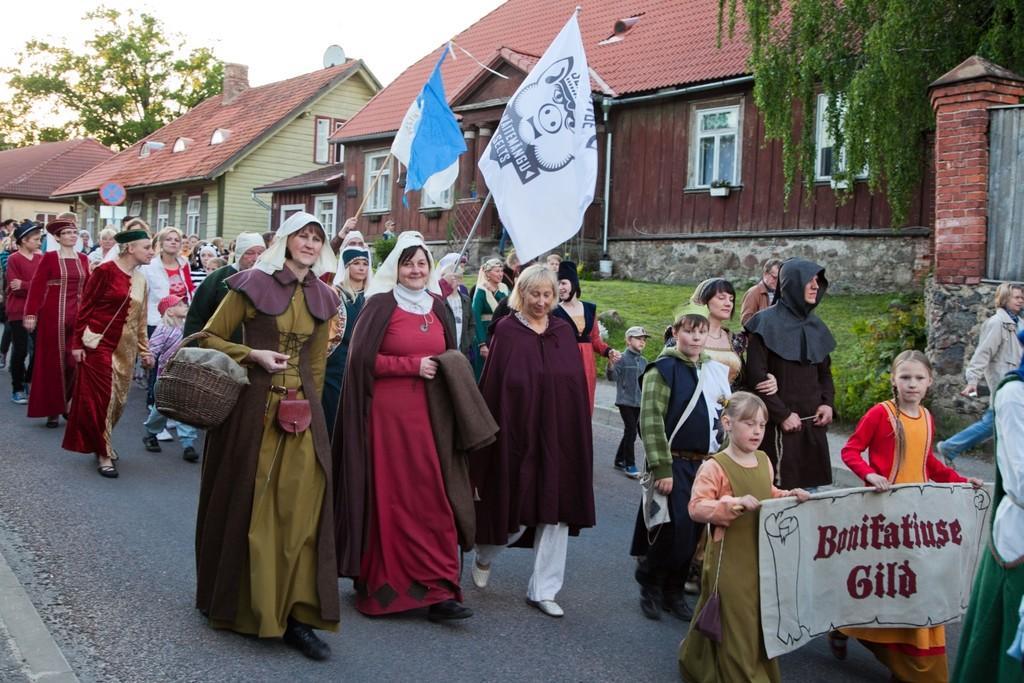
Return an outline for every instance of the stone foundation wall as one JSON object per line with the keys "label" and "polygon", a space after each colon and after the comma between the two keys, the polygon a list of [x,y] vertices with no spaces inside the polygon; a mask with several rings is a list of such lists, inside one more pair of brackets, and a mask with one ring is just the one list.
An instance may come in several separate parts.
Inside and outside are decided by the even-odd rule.
{"label": "stone foundation wall", "polygon": [[[994,299],[996,285],[983,283],[975,285],[940,284],[929,278],[925,288],[925,312],[928,331],[928,344],[926,352],[933,366],[934,382],[930,392],[933,410],[951,422],[959,420],[961,426],[976,419],[989,404],[988,391],[983,382],[979,388],[979,398],[966,398],[959,395],[966,383],[964,371],[976,346],[981,324],[995,312]],[[947,431],[954,425],[946,424]]]}
{"label": "stone foundation wall", "polygon": [[882,233],[869,236],[781,236],[733,237],[703,240],[683,239],[669,240],[617,240],[609,243],[609,252],[613,262],[613,277],[663,283],[696,283],[708,277],[719,276],[731,279],[737,286],[759,279],[761,264],[769,258],[803,257],[824,265],[832,291],[859,293],[900,291],[910,286],[919,286],[930,266],[931,252],[928,230],[919,230],[916,234]]}

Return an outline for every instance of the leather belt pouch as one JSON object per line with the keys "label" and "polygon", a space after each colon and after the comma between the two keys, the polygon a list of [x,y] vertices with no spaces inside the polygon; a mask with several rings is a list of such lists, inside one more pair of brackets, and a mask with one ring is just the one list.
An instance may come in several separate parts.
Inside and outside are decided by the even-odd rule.
{"label": "leather belt pouch", "polygon": [[288,389],[285,397],[279,402],[277,412],[277,420],[280,427],[286,432],[296,434],[304,432],[311,425],[311,409],[308,399],[297,399],[297,389]]}

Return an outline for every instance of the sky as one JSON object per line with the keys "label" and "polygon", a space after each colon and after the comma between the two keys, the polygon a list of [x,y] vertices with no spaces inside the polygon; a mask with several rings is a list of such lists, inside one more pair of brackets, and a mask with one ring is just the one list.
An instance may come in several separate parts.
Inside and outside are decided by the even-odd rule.
{"label": "sky", "polygon": [[[249,65],[249,84],[257,86],[322,68],[324,50],[333,43],[341,46],[349,58],[361,58],[384,86],[408,66],[498,6],[504,0],[332,0],[294,0],[242,3],[201,0],[174,0],[170,2],[127,2],[120,0],[107,0],[103,5],[120,10],[145,11],[161,19],[169,32],[182,34],[190,47],[209,47],[221,60]],[[44,2],[5,2],[3,12],[4,35],[8,37],[0,51],[0,66],[15,66],[20,44],[32,38],[64,38],[70,47],[81,46],[89,35],[79,18],[102,1],[48,0]]]}

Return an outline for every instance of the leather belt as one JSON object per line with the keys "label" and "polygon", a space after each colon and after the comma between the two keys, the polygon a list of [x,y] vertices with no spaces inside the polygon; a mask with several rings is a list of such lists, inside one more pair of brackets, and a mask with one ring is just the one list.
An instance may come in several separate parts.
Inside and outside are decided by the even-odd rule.
{"label": "leather belt", "polygon": [[673,459],[677,459],[691,461],[697,461],[699,462],[705,460],[710,457],[710,454],[689,451],[673,450],[671,452]]}

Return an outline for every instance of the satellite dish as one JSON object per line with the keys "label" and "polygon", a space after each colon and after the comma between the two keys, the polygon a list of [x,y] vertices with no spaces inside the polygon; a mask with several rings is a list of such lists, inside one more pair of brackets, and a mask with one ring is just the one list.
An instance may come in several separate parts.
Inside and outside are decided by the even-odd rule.
{"label": "satellite dish", "polygon": [[346,61],[346,56],[344,50],[339,46],[335,44],[328,47],[323,56],[323,62],[324,68],[329,68],[337,65],[342,64]]}

